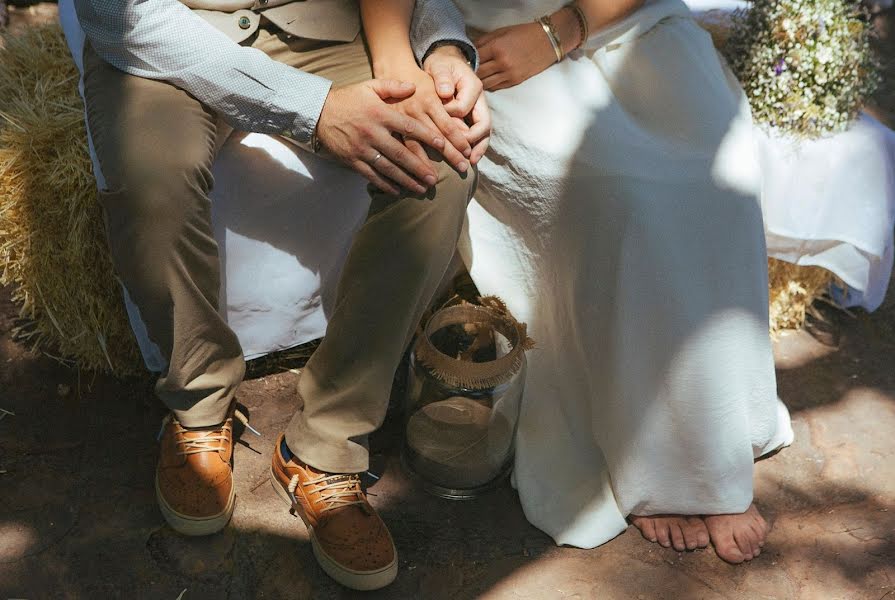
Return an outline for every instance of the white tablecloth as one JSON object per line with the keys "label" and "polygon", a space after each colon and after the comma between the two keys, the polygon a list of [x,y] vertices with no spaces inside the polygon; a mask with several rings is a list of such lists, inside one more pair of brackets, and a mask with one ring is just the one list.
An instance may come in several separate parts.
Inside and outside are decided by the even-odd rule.
{"label": "white tablecloth", "polygon": [[[849,288],[845,304],[874,310],[881,304],[887,289],[893,265],[893,232],[895,228],[895,133],[867,114],[862,114],[848,131],[817,140],[795,140],[756,128],[756,143],[763,179],[762,199],[769,256],[800,265],[814,265],[826,268],[843,280]],[[711,10],[730,11],[747,8],[749,3],[741,0],[685,0],[696,15]]]}
{"label": "white tablecloth", "polygon": [[[278,138],[257,134],[238,134],[227,140],[214,166],[216,185],[212,196],[216,235],[221,248],[223,272],[222,295],[226,319],[241,340],[247,359],[319,338],[325,333],[327,311],[352,237],[365,216],[369,204],[363,179],[346,169],[303,152]],[[873,311],[882,301],[892,269],[895,210],[895,134],[865,114],[848,132],[817,141],[797,143],[757,131],[756,145],[764,175],[764,203],[769,255],[795,263],[822,266],[836,273],[851,289],[850,301]],[[60,17],[72,54],[80,69],[84,38],[70,0],[60,0]],[[149,339],[135,306],[127,302],[131,321],[148,368],[159,371],[165,364]],[[746,4],[732,0],[690,0],[693,11],[713,9],[731,10]],[[93,155],[99,186],[104,180]]]}

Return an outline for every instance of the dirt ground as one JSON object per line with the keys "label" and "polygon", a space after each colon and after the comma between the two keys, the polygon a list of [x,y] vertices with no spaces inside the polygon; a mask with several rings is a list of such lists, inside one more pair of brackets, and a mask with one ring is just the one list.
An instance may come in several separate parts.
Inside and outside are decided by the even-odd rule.
{"label": "dirt ground", "polygon": [[[773,525],[766,552],[747,566],[722,564],[710,550],[682,554],[647,543],[633,528],[597,550],[561,548],[526,522],[513,490],[507,485],[474,502],[452,502],[427,496],[404,473],[396,457],[399,443],[396,414],[373,440],[376,469],[385,476],[369,490],[392,529],[400,552],[400,576],[394,585],[370,598],[619,599],[895,599],[895,304],[895,288],[887,305],[875,314],[841,318],[839,347],[824,346],[805,333],[788,335],[777,345],[780,394],[793,413],[797,438],[793,447],[757,465],[756,500]],[[154,399],[147,381],[121,381],[78,374],[46,357],[28,355],[8,338],[15,311],[4,292],[0,298],[0,407],[13,412],[0,425],[0,598],[141,598],[184,599],[225,598],[350,598],[358,595],[339,588],[315,564],[303,525],[289,514],[266,481],[272,443],[295,408],[295,373],[287,372],[249,380],[239,396],[264,438],[245,435],[235,454],[238,502],[232,524],[221,534],[205,539],[183,539],[164,525],[154,500],[155,435],[164,411]]]}
{"label": "dirt ground", "polygon": [[[396,413],[373,439],[375,469],[384,476],[370,490],[372,499],[392,528],[401,558],[399,579],[387,590],[364,595],[371,598],[618,599],[753,599],[895,600],[895,284],[886,303],[877,313],[838,317],[838,346],[823,345],[806,333],[786,335],[776,346],[780,395],[792,412],[797,439],[791,448],[757,465],[756,502],[774,526],[765,552],[748,566],[725,565],[709,550],[682,554],[647,543],[633,528],[594,551],[556,547],[548,537],[526,523],[514,491],[507,485],[474,502],[450,502],[425,495],[405,474],[396,458],[400,441]],[[154,500],[155,436],[164,412],[152,395],[149,380],[118,381],[73,371],[44,356],[29,355],[9,338],[15,314],[6,290],[0,290],[0,408],[13,412],[0,420],[0,598],[158,598],[162,599],[247,598],[352,598],[360,595],[337,587],[315,564],[304,527],[280,503],[266,479],[273,441],[295,409],[295,373],[285,372],[252,379],[244,384],[239,398],[264,438],[245,435],[235,454],[238,503],[232,524],[221,534],[203,539],[183,539],[164,525]],[[40,5],[28,9],[12,8],[12,26],[52,17],[53,7]]]}

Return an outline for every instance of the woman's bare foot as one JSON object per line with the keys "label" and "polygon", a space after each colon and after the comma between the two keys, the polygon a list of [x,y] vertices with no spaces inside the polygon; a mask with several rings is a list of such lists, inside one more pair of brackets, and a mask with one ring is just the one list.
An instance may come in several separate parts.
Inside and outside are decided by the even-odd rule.
{"label": "woman's bare foot", "polygon": [[639,529],[645,539],[652,542],[656,542],[665,547],[672,547],[678,551],[692,550],[707,547],[710,540],[710,534],[705,523],[702,518],[693,516],[668,515],[637,516],[633,514],[630,518],[633,525]]}
{"label": "woman's bare foot", "polygon": [[770,528],[758,511],[753,503],[743,514],[732,514],[704,516],[704,521],[713,545],[718,556],[727,562],[735,564],[750,560],[759,555]]}

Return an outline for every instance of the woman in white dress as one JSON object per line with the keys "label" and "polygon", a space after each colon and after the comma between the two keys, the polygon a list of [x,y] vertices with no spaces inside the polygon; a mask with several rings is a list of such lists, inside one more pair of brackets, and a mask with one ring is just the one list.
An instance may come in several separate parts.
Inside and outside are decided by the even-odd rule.
{"label": "woman in white dress", "polygon": [[[494,120],[490,147],[479,165],[480,183],[469,213],[468,238],[460,250],[481,293],[502,296],[517,318],[526,322],[539,347],[531,352],[517,443],[514,479],[527,518],[561,544],[592,548],[615,537],[632,522],[647,539],[680,551],[713,545],[719,557],[734,564],[758,556],[768,528],[753,504],[753,460],[793,441],[788,413],[778,399],[768,327],[766,256],[748,106],[737,82],[681,0],[581,0],[566,7],[563,0],[457,0],[480,50],[479,70]],[[378,17],[365,21],[375,66],[380,46],[405,42]],[[380,63],[378,76],[419,79],[408,65],[392,69]]]}

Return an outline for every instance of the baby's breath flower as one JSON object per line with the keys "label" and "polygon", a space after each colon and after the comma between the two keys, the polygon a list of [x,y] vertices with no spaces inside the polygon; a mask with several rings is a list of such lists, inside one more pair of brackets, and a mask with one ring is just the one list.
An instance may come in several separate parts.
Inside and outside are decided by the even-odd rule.
{"label": "baby's breath flower", "polygon": [[846,129],[856,117],[866,98],[874,92],[879,82],[879,69],[870,46],[870,29],[866,15],[860,5],[850,0],[755,0],[749,10],[739,12],[734,16],[732,32],[723,49],[734,71],[744,86],[757,122],[796,135],[814,137]]}

